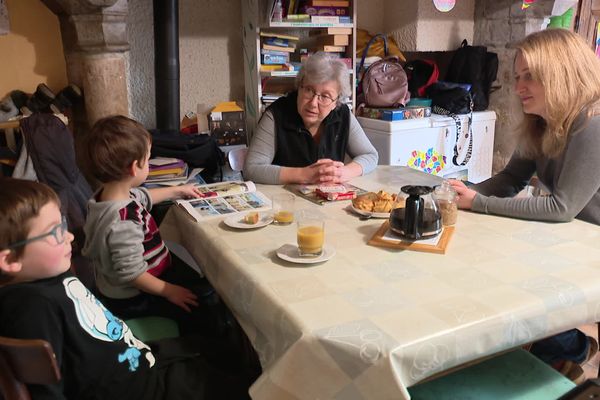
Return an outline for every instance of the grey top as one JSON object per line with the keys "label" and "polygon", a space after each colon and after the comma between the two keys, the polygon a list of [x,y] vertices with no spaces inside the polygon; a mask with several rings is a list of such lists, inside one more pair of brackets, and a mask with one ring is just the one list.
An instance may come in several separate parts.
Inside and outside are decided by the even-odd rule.
{"label": "grey top", "polygon": [[[251,180],[257,183],[272,184],[281,184],[279,177],[282,166],[272,164],[275,154],[276,149],[275,136],[275,124],[272,112],[268,110],[263,115],[254,133],[246,158],[243,172],[245,179]],[[370,142],[354,115],[350,112],[350,124],[347,150],[348,156],[362,167],[363,175],[371,172],[377,165],[378,159],[378,155],[377,151]]]}
{"label": "grey top", "polygon": [[[126,200],[116,201],[95,201],[97,192],[88,203],[88,213],[84,228],[86,239],[82,253],[92,262],[96,276],[96,284],[100,292],[109,298],[130,298],[141,292],[131,285],[132,281],[150,268],[145,257],[144,242],[145,234],[144,229],[150,217],[148,211],[152,206],[151,198],[148,191],[144,188],[134,188],[130,190],[131,198]],[[159,236],[153,253],[161,258],[169,254]],[[160,263],[162,259],[154,261]]]}
{"label": "grey top", "polygon": [[[574,133],[570,138],[565,150],[556,160],[540,157],[533,159],[525,159],[514,154],[503,171],[489,179],[472,187],[478,192],[471,207],[473,211],[541,221],[567,222],[575,218],[600,225],[600,116],[593,117],[587,123],[583,123],[584,118],[580,116],[571,127]],[[535,172],[550,193],[549,196],[518,198],[509,198],[521,191]]]}

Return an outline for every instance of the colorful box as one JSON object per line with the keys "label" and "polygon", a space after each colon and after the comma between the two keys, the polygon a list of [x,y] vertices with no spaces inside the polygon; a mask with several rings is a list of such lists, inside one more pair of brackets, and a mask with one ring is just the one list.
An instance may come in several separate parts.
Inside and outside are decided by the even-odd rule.
{"label": "colorful box", "polygon": [[233,101],[231,102],[223,102],[214,107],[208,117],[209,127],[211,134],[215,139],[219,146],[227,146],[232,145],[247,144],[244,115],[244,111]]}
{"label": "colorful box", "polygon": [[396,121],[408,119],[422,118],[431,117],[431,107],[414,107],[392,108],[375,108],[363,107],[360,113],[360,116],[388,121]]}

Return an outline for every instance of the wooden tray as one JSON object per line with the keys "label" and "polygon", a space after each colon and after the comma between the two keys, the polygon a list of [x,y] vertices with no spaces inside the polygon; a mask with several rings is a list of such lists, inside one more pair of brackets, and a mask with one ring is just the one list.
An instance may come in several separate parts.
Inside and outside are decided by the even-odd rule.
{"label": "wooden tray", "polygon": [[436,245],[427,244],[417,241],[391,241],[383,238],[389,227],[389,221],[385,221],[382,225],[368,242],[368,244],[373,246],[390,248],[394,249],[411,250],[415,251],[436,253],[440,254],[444,254],[450,239],[454,231],[454,227],[452,226],[443,228],[441,235]]}

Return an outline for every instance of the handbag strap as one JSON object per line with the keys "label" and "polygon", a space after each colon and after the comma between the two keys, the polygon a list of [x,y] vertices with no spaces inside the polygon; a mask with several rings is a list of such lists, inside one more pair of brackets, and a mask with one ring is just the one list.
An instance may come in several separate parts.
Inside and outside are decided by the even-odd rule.
{"label": "handbag strap", "polygon": [[453,151],[454,155],[452,161],[454,165],[459,166],[463,166],[467,164],[470,160],[472,155],[473,141],[472,122],[472,112],[468,114],[468,129],[464,136],[468,141],[468,147],[464,159],[459,164],[458,159],[460,150],[462,150],[462,146],[459,150],[459,141],[461,138],[463,129],[462,128],[462,122],[459,116],[441,107],[437,106],[433,106],[432,111],[437,114],[450,116],[454,120],[456,127],[456,140]]}
{"label": "handbag strap", "polygon": [[364,65],[365,60],[368,53],[368,51],[372,43],[374,43],[377,39],[381,38],[383,40],[384,48],[384,56],[386,57],[388,56],[388,52],[387,41],[386,37],[384,34],[378,33],[371,38],[367,44],[363,52],[359,66],[357,70],[357,73],[361,71]]}

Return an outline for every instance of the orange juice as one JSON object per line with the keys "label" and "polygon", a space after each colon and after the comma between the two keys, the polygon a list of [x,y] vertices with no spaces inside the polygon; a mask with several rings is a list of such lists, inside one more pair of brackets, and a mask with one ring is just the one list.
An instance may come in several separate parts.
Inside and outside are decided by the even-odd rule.
{"label": "orange juice", "polygon": [[297,233],[297,241],[299,249],[300,255],[319,255],[321,254],[324,242],[324,230],[322,227],[309,225],[310,226],[303,226],[298,228]]}
{"label": "orange juice", "polygon": [[294,219],[294,215],[293,212],[287,211],[283,211],[283,210],[276,213],[275,212],[274,218],[275,222],[279,224],[288,224],[292,223]]}

